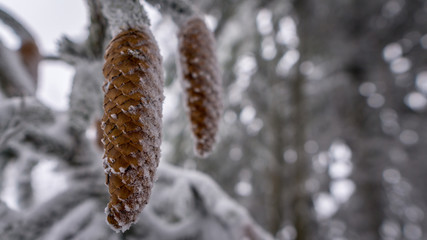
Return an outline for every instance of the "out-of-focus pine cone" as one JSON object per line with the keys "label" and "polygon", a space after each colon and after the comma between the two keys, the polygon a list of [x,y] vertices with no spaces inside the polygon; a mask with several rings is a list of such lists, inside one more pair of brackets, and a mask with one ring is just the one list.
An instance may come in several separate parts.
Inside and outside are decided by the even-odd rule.
{"label": "out-of-focus pine cone", "polygon": [[104,86],[105,95],[104,102],[104,115],[102,119],[103,139],[105,152],[104,159],[104,164],[106,175],[106,183],[109,187],[110,201],[106,209],[108,223],[116,231],[124,231],[128,229],[131,223],[135,222],[139,214],[147,203],[150,195],[160,155],[163,90],[163,77],[160,52],[156,42],[147,25],[139,28],[123,31],[113,38],[106,51],[103,72],[106,79]]}
{"label": "out-of-focus pine cone", "polygon": [[18,51],[22,61],[28,72],[33,79],[35,83],[35,85],[37,85],[38,79],[38,66],[42,58],[39,52],[37,45],[34,41],[25,41],[27,42],[23,42],[19,50]]}
{"label": "out-of-focus pine cone", "polygon": [[198,17],[193,17],[186,21],[181,27],[179,33],[179,57],[183,84],[186,94],[186,99],[191,126],[195,141],[195,152],[200,156],[204,157],[212,150],[218,130],[220,118],[222,110],[221,91],[221,78],[215,51],[215,41],[212,33],[207,27],[204,21]]}

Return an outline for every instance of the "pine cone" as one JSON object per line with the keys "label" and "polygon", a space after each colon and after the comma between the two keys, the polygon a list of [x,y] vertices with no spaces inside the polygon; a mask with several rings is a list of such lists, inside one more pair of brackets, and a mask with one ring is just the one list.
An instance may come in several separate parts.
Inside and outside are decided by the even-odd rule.
{"label": "pine cone", "polygon": [[105,152],[104,159],[104,166],[106,174],[106,183],[109,187],[110,201],[106,209],[108,222],[115,231],[124,231],[128,229],[131,223],[135,222],[139,214],[148,202],[160,156],[163,91],[163,77],[160,53],[156,42],[147,25],[137,30],[132,29],[119,33],[110,43],[106,51],[103,72],[106,79],[104,86],[105,95],[104,102],[104,115],[102,120],[103,140]]}
{"label": "pine cone", "polygon": [[196,153],[204,158],[212,149],[215,142],[222,110],[222,105],[220,93],[221,83],[221,78],[217,60],[215,53],[215,44],[213,34],[207,27],[204,21],[198,17],[193,17],[183,24],[179,32],[179,41],[180,65],[182,73],[183,86],[186,93],[186,99],[192,131],[196,142],[195,147]]}

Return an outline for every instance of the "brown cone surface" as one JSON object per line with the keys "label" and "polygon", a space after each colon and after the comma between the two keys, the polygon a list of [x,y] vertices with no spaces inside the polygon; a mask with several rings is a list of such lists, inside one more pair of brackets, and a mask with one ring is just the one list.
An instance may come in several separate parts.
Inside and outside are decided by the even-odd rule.
{"label": "brown cone surface", "polygon": [[212,150],[218,129],[222,108],[220,92],[221,84],[221,78],[215,51],[215,44],[213,34],[207,27],[204,21],[197,17],[189,19],[181,28],[179,32],[179,43],[180,63],[184,88],[186,92],[186,99],[192,131],[196,141],[195,146],[196,153],[201,156],[205,156]]}
{"label": "brown cone surface", "polygon": [[106,183],[109,187],[110,201],[106,209],[108,222],[115,231],[124,231],[128,229],[131,223],[135,222],[139,214],[147,203],[150,195],[160,155],[162,107],[163,97],[163,78],[160,53],[156,41],[147,26],[137,30],[133,29],[119,33],[110,43],[106,51],[103,72],[106,79],[104,86],[105,95],[104,102],[104,115],[102,119],[103,139],[105,152],[104,159],[104,164],[106,175]]}

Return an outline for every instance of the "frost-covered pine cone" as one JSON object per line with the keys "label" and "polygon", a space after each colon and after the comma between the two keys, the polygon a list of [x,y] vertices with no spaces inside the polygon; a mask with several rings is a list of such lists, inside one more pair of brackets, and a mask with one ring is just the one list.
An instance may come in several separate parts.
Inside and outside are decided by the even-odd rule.
{"label": "frost-covered pine cone", "polygon": [[139,28],[123,31],[114,37],[106,51],[103,72],[106,79],[104,86],[105,95],[104,102],[104,115],[102,120],[103,140],[105,152],[104,159],[104,164],[106,175],[106,183],[109,187],[110,201],[106,209],[108,222],[115,231],[124,231],[128,229],[131,223],[135,222],[139,214],[147,203],[150,195],[160,155],[163,90],[163,79],[161,58],[157,44],[147,25]]}
{"label": "frost-covered pine cone", "polygon": [[186,99],[191,126],[195,141],[195,150],[197,154],[203,157],[207,155],[213,148],[218,130],[222,108],[221,95],[220,91],[221,87],[221,78],[215,51],[215,44],[213,34],[207,27],[204,21],[198,17],[192,17],[181,26],[179,33],[179,57],[183,84],[186,94]]}

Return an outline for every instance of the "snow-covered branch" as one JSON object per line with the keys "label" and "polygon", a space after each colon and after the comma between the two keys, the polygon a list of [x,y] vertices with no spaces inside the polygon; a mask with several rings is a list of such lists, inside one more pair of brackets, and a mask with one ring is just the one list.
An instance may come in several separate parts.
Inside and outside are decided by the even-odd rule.
{"label": "snow-covered branch", "polygon": [[95,121],[95,117],[100,118],[102,114],[103,98],[101,88],[104,79],[102,75],[102,61],[96,61],[90,62],[82,60],[75,65],[76,73],[74,77],[72,89],[70,97],[69,124],[74,131],[80,132],[85,130]]}
{"label": "snow-covered branch", "polygon": [[104,52],[104,48],[107,41],[109,40],[107,36],[108,36],[107,26],[108,24],[106,19],[102,12],[102,1],[98,0],[87,0],[87,4],[89,9],[90,17],[89,35],[86,41],[86,44],[89,50],[89,58],[98,59],[102,59]]}
{"label": "snow-covered branch", "polygon": [[37,126],[43,124],[47,124],[52,123],[54,118],[52,113],[50,109],[45,106],[33,97],[28,97],[20,98],[16,97],[14,98],[10,98],[3,100],[0,106],[0,112],[2,113],[0,116],[0,150],[6,146],[6,142],[12,137],[26,128],[33,126]]}
{"label": "snow-covered branch", "polygon": [[90,21],[89,30],[89,34],[85,42],[75,42],[71,40],[66,36],[62,37],[62,38],[59,42],[58,47],[59,57],[51,56],[45,56],[44,60],[62,60],[70,64],[75,65],[82,61],[87,62],[101,60],[103,57],[106,43],[110,40],[110,38],[107,27],[107,20],[104,16],[102,12],[102,1],[96,0],[87,0],[87,5],[89,9]]}
{"label": "snow-covered branch", "polygon": [[166,163],[162,163],[159,167],[158,172],[158,179],[154,187],[152,197],[148,205],[142,214],[138,223],[125,234],[125,236],[136,236],[142,239],[152,240],[157,239],[169,240],[178,239],[199,239],[203,240],[224,239],[236,239],[266,240],[274,239],[254,222],[246,210],[225,194],[215,182],[205,174],[195,171],[178,168]]}
{"label": "snow-covered branch", "polygon": [[113,36],[124,30],[132,29],[139,29],[139,26],[150,25],[150,23],[146,13],[142,6],[138,0],[124,0],[120,1],[110,0],[105,0],[101,2],[103,6],[102,10],[109,23],[110,29]]}
{"label": "snow-covered branch", "polygon": [[35,158],[35,157],[30,155],[30,152],[24,152],[27,154],[21,154],[18,169],[19,173],[20,173],[17,179],[17,203],[21,208],[26,209],[32,205],[34,198],[34,193],[32,184],[31,173],[34,168],[38,162],[39,159]]}
{"label": "snow-covered branch", "polygon": [[159,7],[161,12],[167,14],[169,14],[174,20],[177,24],[180,24],[190,17],[196,14],[197,12],[193,6],[186,0],[147,0],[145,1],[156,7]]}

